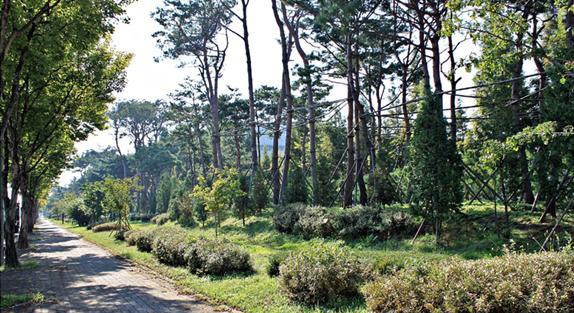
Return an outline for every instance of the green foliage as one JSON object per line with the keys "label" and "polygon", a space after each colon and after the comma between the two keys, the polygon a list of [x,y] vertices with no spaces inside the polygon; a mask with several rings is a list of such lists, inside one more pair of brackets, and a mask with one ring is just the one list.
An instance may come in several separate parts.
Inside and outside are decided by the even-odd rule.
{"label": "green foliage", "polygon": [[378,206],[374,207],[364,206],[357,206],[350,208],[327,208],[316,206],[307,207],[303,204],[291,204],[276,211],[273,217],[275,228],[281,232],[300,235],[305,239],[335,237],[349,239],[355,239],[368,236],[372,236],[381,240],[413,234],[417,226],[417,221],[407,212],[403,208],[398,209],[391,207]]}
{"label": "green foliage", "polygon": [[212,184],[208,185],[204,178],[200,179],[200,184],[195,187],[193,191],[193,197],[204,204],[207,210],[213,217],[215,224],[216,237],[217,235],[220,224],[226,213],[230,211],[235,199],[244,195],[244,193],[240,188],[240,184],[237,171],[235,168],[228,168],[221,170],[216,168],[214,174],[215,178]]}
{"label": "green foliage", "polygon": [[21,294],[5,293],[3,292],[0,296],[0,309],[8,309],[20,304],[28,303],[32,303],[39,304],[45,301],[45,297],[42,293],[26,294]]}
{"label": "green foliage", "polygon": [[83,202],[90,216],[90,223],[94,224],[98,222],[101,218],[104,212],[104,207],[103,203],[104,195],[103,186],[102,182],[94,182],[82,185],[82,196]]}
{"label": "green foliage", "polygon": [[391,207],[375,206],[356,206],[351,208],[339,209],[334,215],[334,226],[337,230],[338,236],[344,238],[351,239],[369,236],[374,236],[380,240],[384,240],[397,237],[414,234],[417,226],[415,220],[407,212],[399,210],[395,210]]}
{"label": "green foliage", "polygon": [[135,244],[138,250],[142,252],[151,252],[154,239],[156,233],[162,230],[161,226],[156,228],[153,228],[141,230],[134,233],[129,236],[135,238]]}
{"label": "green foliage", "polygon": [[168,213],[163,213],[153,217],[151,220],[151,222],[158,225],[162,225],[170,221],[170,217]]}
{"label": "green foliage", "polygon": [[433,223],[438,241],[442,221],[446,219],[449,213],[459,208],[462,201],[461,183],[462,167],[460,158],[456,151],[454,144],[448,141],[446,131],[446,124],[442,116],[442,108],[438,108],[438,101],[437,96],[427,95],[427,99],[422,103],[421,110],[415,121],[415,131],[409,149],[410,160],[408,164],[412,195],[415,211]]}
{"label": "green foliage", "polygon": [[280,207],[274,212],[273,219],[275,227],[279,232],[289,233],[293,233],[299,220],[300,215],[305,211],[306,205],[304,204],[290,204],[284,207]]}
{"label": "green foliage", "polygon": [[91,230],[94,232],[105,232],[116,231],[120,230],[120,229],[117,223],[113,222],[109,222],[107,223],[99,224],[92,227]]}
{"label": "green foliage", "polygon": [[185,253],[188,243],[187,234],[184,229],[176,226],[165,226],[154,232],[155,237],[152,243],[152,251],[153,253],[161,263],[174,266],[181,266],[186,265],[185,257]]}
{"label": "green foliage", "polygon": [[440,262],[434,265],[411,267],[389,276],[385,276],[365,286],[363,290],[369,309],[374,312],[571,312],[574,308],[574,255],[567,253],[544,253],[540,254],[510,254],[495,259],[475,261],[458,261]]}
{"label": "green foliage", "polygon": [[319,241],[302,251],[291,254],[280,267],[280,280],[282,288],[286,292],[290,299],[310,305],[322,304],[337,300],[342,297],[354,297],[359,295],[359,289],[362,283],[371,276],[369,268],[365,265],[346,248],[336,244],[326,244]]}
{"label": "green foliage", "polygon": [[266,271],[269,277],[277,277],[280,273],[280,267],[285,261],[289,256],[289,254],[284,252],[280,252],[282,253],[277,253],[270,256],[268,260],[268,263],[266,267]]}
{"label": "green foliage", "polygon": [[331,237],[336,234],[336,230],[333,224],[333,216],[325,207],[310,206],[302,210],[294,229],[294,233],[302,235],[305,239],[318,238],[324,238]]}
{"label": "green foliage", "polygon": [[112,178],[106,178],[102,184],[104,191],[103,205],[106,210],[116,216],[117,222],[117,230],[130,230],[129,219],[129,214],[132,203],[132,193],[137,190],[137,178],[116,179]]}
{"label": "green foliage", "polygon": [[245,219],[250,213],[249,211],[251,202],[249,196],[249,178],[244,175],[239,175],[239,188],[241,192],[233,201],[233,205],[235,214],[238,217],[242,220],[243,225],[245,225]]}
{"label": "green foliage", "polygon": [[286,203],[306,203],[308,199],[308,188],[306,178],[301,167],[294,164],[290,167],[289,180],[285,196],[286,198]]}
{"label": "green foliage", "polygon": [[125,235],[127,231],[124,229],[118,229],[114,234],[114,238],[119,241],[125,241]]}
{"label": "green foliage", "polygon": [[181,196],[175,200],[172,199],[172,202],[176,201],[174,205],[178,207],[179,216],[178,216],[177,220],[180,225],[188,227],[192,227],[196,225],[196,222],[194,216],[196,207],[198,201],[192,197],[191,193],[186,193]]}
{"label": "green foliage", "polygon": [[[251,197],[254,209],[260,212],[265,209],[269,201],[269,190],[266,178],[262,169],[258,168],[253,178],[253,182],[251,190]],[[270,158],[266,154],[265,158]]]}
{"label": "green foliage", "polygon": [[124,231],[123,237],[124,235],[124,240],[128,246],[133,246],[136,244],[137,232],[137,231],[132,229],[125,232]]}
{"label": "green foliage", "polygon": [[187,252],[187,257],[189,269],[192,273],[199,275],[213,275],[220,276],[233,273],[246,272],[252,271],[249,254],[240,247],[227,241],[218,239],[214,240],[201,239],[191,244]]}
{"label": "green foliage", "polygon": [[335,202],[337,194],[337,176],[333,177],[334,168],[339,160],[334,158],[341,156],[335,155],[335,147],[327,131],[320,131],[318,138],[319,142],[317,146],[317,179],[318,183],[317,198],[317,204],[323,206],[331,206]]}
{"label": "green foliage", "polygon": [[77,223],[80,226],[87,226],[90,222],[90,217],[89,213],[87,209],[84,205],[81,198],[79,198],[76,194],[70,193],[65,193],[62,198],[55,203],[53,210],[56,212],[64,213]]}
{"label": "green foliage", "polygon": [[162,174],[157,191],[156,198],[157,199],[156,206],[156,213],[164,213],[168,212],[169,206],[172,199],[174,195],[174,193],[177,188],[177,179],[169,174]]}

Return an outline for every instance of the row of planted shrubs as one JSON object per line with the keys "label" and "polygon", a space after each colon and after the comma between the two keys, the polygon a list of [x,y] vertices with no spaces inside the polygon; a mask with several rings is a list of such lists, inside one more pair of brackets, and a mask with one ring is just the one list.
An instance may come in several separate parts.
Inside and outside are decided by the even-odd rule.
{"label": "row of planted shrubs", "polygon": [[239,246],[225,240],[219,239],[212,240],[203,238],[197,239],[190,238],[185,230],[178,226],[167,225],[136,231],[130,231],[125,234],[125,239],[128,245],[135,245],[139,251],[146,252],[150,252],[155,255],[159,262],[172,266],[184,266],[188,267],[191,273],[199,275],[223,275],[240,272],[251,272],[252,268],[249,254]]}
{"label": "row of planted shrubs", "polygon": [[574,312],[574,254],[565,252],[550,252],[538,254],[511,254],[496,258],[474,261],[442,262],[405,269],[392,275],[382,277],[366,285],[363,290],[368,307],[374,312]]}
{"label": "row of planted shrubs", "polygon": [[398,210],[394,208],[387,208],[380,206],[357,206],[350,208],[328,208],[316,206],[307,206],[303,204],[291,204],[277,210],[273,217],[276,229],[281,232],[300,235],[307,239],[332,237],[345,238],[355,238],[372,235],[380,239],[387,239],[393,236],[409,235],[415,232],[418,221],[404,210]]}
{"label": "row of planted shrubs", "polygon": [[308,249],[287,255],[283,254],[270,257],[269,275],[278,275],[282,287],[290,299],[312,305],[323,304],[362,294],[370,311],[375,312],[546,312],[574,312],[574,255],[570,252],[556,252],[536,254],[511,254],[496,258],[476,261],[452,260],[428,263],[416,263],[405,268],[386,275],[377,275],[369,264],[356,257],[346,248],[340,245],[319,244],[314,244]]}

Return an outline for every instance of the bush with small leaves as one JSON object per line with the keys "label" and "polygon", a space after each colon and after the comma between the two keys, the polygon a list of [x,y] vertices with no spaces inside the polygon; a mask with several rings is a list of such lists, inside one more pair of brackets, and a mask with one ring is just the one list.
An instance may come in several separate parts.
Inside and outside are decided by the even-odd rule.
{"label": "bush with small leaves", "polygon": [[415,267],[408,267],[391,275],[384,276],[365,286],[362,291],[364,295],[369,309],[373,312],[504,312],[512,313],[527,312],[574,312],[574,254],[566,252],[549,252],[537,254],[508,254],[498,258],[474,261],[455,261],[441,262]]}
{"label": "bush with small leaves", "polygon": [[135,239],[135,243],[137,247],[138,250],[142,252],[151,252],[152,250],[152,245],[153,241],[155,238],[155,233],[158,231],[159,227],[157,228],[150,228],[139,231],[138,232]]}
{"label": "bush with small leaves", "polygon": [[266,271],[269,277],[275,277],[279,275],[280,273],[279,269],[281,264],[287,259],[288,255],[288,253],[278,253],[270,256],[268,260],[269,263],[267,264]]}
{"label": "bush with small leaves", "polygon": [[306,204],[301,204],[293,203],[295,204],[290,204],[284,207],[281,207],[276,210],[273,216],[273,220],[276,228],[279,232],[288,233],[293,233],[298,222],[301,214],[306,208]]}
{"label": "bush with small leaves", "polygon": [[124,235],[125,239],[125,243],[126,242],[128,246],[135,246],[137,237],[141,231],[135,230],[128,230],[130,231],[126,231]]}
{"label": "bush with small leaves", "polygon": [[93,226],[91,230],[94,232],[98,232],[111,231],[118,230],[119,228],[118,224],[115,222],[107,222],[109,223],[105,223]]}
{"label": "bush with small leaves", "polygon": [[158,225],[162,225],[166,223],[170,220],[170,217],[168,213],[163,213],[158,215],[157,215],[152,218],[151,217],[151,222]]}
{"label": "bush with small leaves", "polygon": [[125,236],[126,230],[124,230],[120,229],[120,230],[114,232],[114,236],[115,240],[123,241],[125,240]]}
{"label": "bush with small leaves", "polygon": [[188,266],[191,273],[199,275],[211,275],[222,276],[228,274],[242,272],[250,272],[253,270],[250,262],[250,257],[248,253],[239,246],[231,243],[228,241],[219,239],[213,240],[204,239],[202,238],[188,246],[186,257],[188,262]]}
{"label": "bush with small leaves", "polygon": [[382,207],[360,206],[356,206],[351,208],[340,209],[333,212],[334,226],[336,229],[339,237],[346,238],[354,238],[368,236],[374,236],[383,240],[402,235],[410,235],[416,231],[417,223],[410,214],[403,211]]}
{"label": "bush with small leaves", "polygon": [[318,238],[326,238],[335,235],[336,232],[333,226],[333,215],[328,212],[324,207],[312,206],[307,208],[300,214],[298,222],[295,225],[294,233],[302,235],[305,239]]}
{"label": "bush with small leaves", "polygon": [[372,269],[355,256],[351,254],[349,250],[339,244],[327,244],[318,240],[305,250],[291,254],[280,267],[280,281],[282,288],[287,294],[290,299],[309,305],[325,304],[343,297],[353,297],[359,295],[360,286],[363,282],[371,277]]}
{"label": "bush with small leaves", "polygon": [[182,266],[186,264],[185,257],[185,252],[188,245],[188,236],[184,229],[178,226],[163,226],[160,231],[156,231],[152,244],[152,252],[161,263],[173,266]]}

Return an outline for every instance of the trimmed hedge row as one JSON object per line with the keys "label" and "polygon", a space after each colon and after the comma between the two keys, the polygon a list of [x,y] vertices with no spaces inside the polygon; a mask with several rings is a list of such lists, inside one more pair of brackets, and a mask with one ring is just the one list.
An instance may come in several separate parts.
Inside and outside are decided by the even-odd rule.
{"label": "trimmed hedge row", "polygon": [[238,246],[227,241],[218,239],[212,240],[206,239],[192,240],[184,229],[179,226],[165,226],[165,225],[127,233],[125,242],[129,245],[135,245],[139,251],[153,253],[160,262],[172,266],[187,266],[191,273],[199,275],[224,275],[239,272],[248,272],[252,271],[249,254]]}
{"label": "trimmed hedge row", "polygon": [[153,232],[152,245],[151,243],[152,252],[161,263],[173,266],[182,266],[186,265],[186,251],[189,241],[187,233],[179,226],[163,226],[160,230]]}
{"label": "trimmed hedge row", "polygon": [[360,294],[360,285],[372,277],[372,268],[352,254],[349,249],[337,244],[326,244],[319,242],[313,244],[305,250],[291,254],[279,266],[279,277],[282,288],[287,294],[290,299],[310,305],[322,304],[334,301],[342,297],[353,297]]}
{"label": "trimmed hedge row", "polygon": [[383,239],[387,239],[393,236],[411,234],[416,231],[417,223],[411,215],[403,211],[390,210],[380,207],[357,206],[352,208],[337,208],[329,209],[317,206],[307,206],[303,204],[292,204],[277,210],[273,217],[276,229],[281,232],[300,235],[307,239],[332,237],[347,238],[356,238],[371,235]]}
{"label": "trimmed hedge row", "polygon": [[158,225],[162,225],[170,221],[170,217],[168,213],[164,213],[157,215],[152,218],[151,217],[151,222]]}
{"label": "trimmed hedge row", "polygon": [[112,231],[118,230],[118,224],[115,222],[107,222],[109,223],[105,223],[93,226],[91,229],[93,232],[97,232]]}
{"label": "trimmed hedge row", "polygon": [[362,290],[369,309],[374,312],[517,312],[574,312],[574,254],[564,252],[560,253],[522,254],[510,254],[498,258],[474,261],[441,262],[407,268],[392,275],[384,276],[366,285]]}
{"label": "trimmed hedge row", "polygon": [[243,272],[245,273],[253,271],[250,261],[250,257],[248,253],[239,246],[225,240],[216,239],[216,240],[200,239],[190,245],[186,254],[187,262],[190,272],[199,275],[214,275],[221,276],[226,274]]}

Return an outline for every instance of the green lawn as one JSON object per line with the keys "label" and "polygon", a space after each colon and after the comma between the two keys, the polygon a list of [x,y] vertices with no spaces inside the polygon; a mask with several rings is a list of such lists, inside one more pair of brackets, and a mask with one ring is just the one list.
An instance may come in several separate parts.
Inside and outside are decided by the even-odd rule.
{"label": "green lawn", "polygon": [[18,304],[27,303],[29,302],[40,303],[44,301],[44,297],[42,293],[26,294],[20,294],[4,293],[0,295],[0,309],[4,309],[12,307]]}
{"label": "green lawn", "polygon": [[[68,224],[63,225],[73,232],[81,235],[86,239],[108,249],[113,253],[150,268],[170,278],[185,292],[203,295],[211,302],[225,304],[247,312],[367,312],[364,303],[360,300],[348,301],[324,307],[310,308],[290,302],[282,292],[278,280],[267,276],[265,269],[270,255],[281,252],[295,251],[308,246],[310,242],[298,237],[279,233],[274,230],[272,218],[268,215],[249,218],[243,228],[241,221],[229,217],[222,225],[220,235],[245,248],[250,254],[256,272],[252,275],[243,275],[220,277],[199,277],[191,274],[184,268],[176,268],[163,265],[156,261],[152,254],[140,252],[134,247],[129,247],[123,242],[117,241],[108,233],[94,233],[83,228]],[[466,215],[450,222],[444,232],[445,243],[437,245],[432,235],[421,235],[413,245],[411,237],[377,242],[373,237],[344,242],[353,252],[375,264],[381,270],[410,262],[430,262],[449,258],[462,259],[472,259],[493,257],[502,253],[504,245],[514,242],[528,250],[536,251],[537,247],[531,238],[536,236],[540,242],[545,233],[542,229],[523,227],[525,222],[533,220],[540,213],[513,212],[507,233],[511,235],[512,241],[502,234],[505,225],[502,213],[497,220],[492,217],[492,204],[465,206],[463,211]],[[191,236],[212,238],[216,235],[213,228],[195,227],[188,230]],[[137,229],[157,226],[144,223],[134,223],[133,227]],[[573,225],[574,219],[570,214],[565,220],[566,224]]]}

